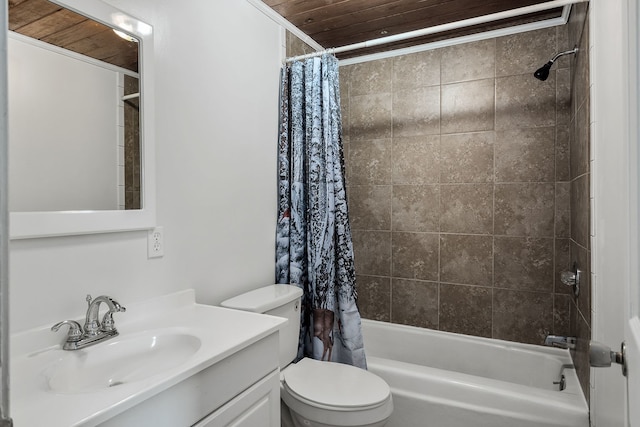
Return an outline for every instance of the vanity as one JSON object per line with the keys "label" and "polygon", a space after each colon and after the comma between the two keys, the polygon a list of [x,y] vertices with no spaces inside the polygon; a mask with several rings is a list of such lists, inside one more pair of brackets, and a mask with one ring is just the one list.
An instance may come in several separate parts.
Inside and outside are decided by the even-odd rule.
{"label": "vanity", "polygon": [[287,321],[281,318],[197,304],[192,289],[134,304],[128,304],[126,312],[114,315],[120,333],[117,337],[79,350],[63,351],[64,332],[52,332],[49,325],[14,335],[11,339],[11,414],[16,426],[81,427],[138,427],[143,426],[166,427],[207,427],[222,426],[259,427],[280,425],[280,404],[278,354],[278,330]]}

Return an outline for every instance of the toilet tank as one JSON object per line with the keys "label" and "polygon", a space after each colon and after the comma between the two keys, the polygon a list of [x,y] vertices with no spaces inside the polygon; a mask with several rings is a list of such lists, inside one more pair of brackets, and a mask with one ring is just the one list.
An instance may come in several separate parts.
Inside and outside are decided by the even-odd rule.
{"label": "toilet tank", "polygon": [[281,370],[297,357],[300,325],[300,302],[303,291],[297,285],[275,284],[250,291],[224,301],[220,304],[222,307],[282,317],[289,320],[279,331],[279,340],[280,350],[279,357]]}

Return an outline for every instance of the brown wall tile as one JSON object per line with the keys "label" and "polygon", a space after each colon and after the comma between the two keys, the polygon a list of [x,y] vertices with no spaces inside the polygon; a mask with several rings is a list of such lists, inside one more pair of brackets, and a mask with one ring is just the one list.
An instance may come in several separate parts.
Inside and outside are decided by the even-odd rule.
{"label": "brown wall tile", "polygon": [[394,277],[438,281],[439,243],[438,233],[417,233],[393,232],[392,243],[392,272]]}
{"label": "brown wall tile", "polygon": [[387,277],[364,276],[360,275],[356,277],[356,284],[358,295],[357,303],[361,317],[369,319],[389,322],[391,319],[391,279]]}
{"label": "brown wall tile", "polygon": [[555,160],[556,176],[556,181],[570,181],[570,137],[571,133],[569,129],[570,126],[558,126],[556,129],[556,156]]}
{"label": "brown wall tile", "polygon": [[575,56],[574,61],[575,65],[574,70],[574,77],[572,81],[572,94],[574,111],[581,107],[589,96],[590,92],[589,90],[590,82],[589,57],[589,20],[586,21],[578,43],[577,44],[579,49]]}
{"label": "brown wall tile", "polygon": [[[556,40],[557,52],[561,52],[569,50],[573,48],[574,44],[571,44],[569,40],[569,25],[563,25],[561,26],[556,26]],[[563,56],[558,59],[554,64],[559,69],[565,69],[570,67],[571,62],[572,58],[569,56]]]}
{"label": "brown wall tile", "polygon": [[391,213],[392,187],[389,185],[358,185],[356,186],[350,186],[349,197],[349,218],[352,229],[377,230],[391,230]]}
{"label": "brown wall tile", "polygon": [[494,286],[497,287],[531,291],[552,292],[554,285],[554,246],[552,238],[496,237],[494,242],[495,248],[494,258],[495,276]]}
{"label": "brown wall tile", "polygon": [[395,185],[393,188],[393,199],[392,206],[393,212],[392,219],[393,231],[439,232],[439,201],[440,189],[438,185]]}
{"label": "brown wall tile", "polygon": [[571,182],[571,238],[578,244],[586,248],[590,248],[590,202],[589,175],[583,175]]}
{"label": "brown wall tile", "polygon": [[387,231],[352,230],[352,235],[354,251],[355,267],[356,273],[362,275],[391,276],[391,233]]}
{"label": "brown wall tile", "polygon": [[567,238],[571,237],[571,199],[570,195],[571,185],[569,182],[556,182],[555,193],[555,237]]}
{"label": "brown wall tile", "polygon": [[349,145],[349,185],[382,185],[391,183],[391,151],[392,145],[390,139],[372,140],[350,140]]}
{"label": "brown wall tile", "polygon": [[495,49],[496,43],[495,39],[490,39],[464,44],[451,46],[441,49],[442,53],[442,61],[441,72],[442,84],[458,82],[491,78],[495,78]]}
{"label": "brown wall tile", "polygon": [[590,376],[589,351],[589,345],[591,338],[591,333],[590,320],[586,320],[578,310],[573,310],[574,306],[572,306],[572,317],[571,335],[577,337],[576,349],[571,352],[572,356],[584,395],[588,401],[590,394],[589,380]]}
{"label": "brown wall tile", "polygon": [[440,85],[440,61],[441,55],[439,50],[427,51],[404,55],[393,58],[393,73],[392,82],[394,90],[402,90],[428,86],[435,86]]}
{"label": "brown wall tile", "polygon": [[519,74],[531,74],[548,61],[557,53],[556,38],[556,29],[552,27],[544,29],[500,37],[496,39],[496,76],[509,76]]}
{"label": "brown wall tile", "polygon": [[440,228],[441,232],[480,234],[493,234],[493,184],[442,184],[441,189]]}
{"label": "brown wall tile", "polygon": [[556,100],[557,122],[558,126],[569,126],[572,114],[571,91],[571,71],[568,69],[558,69],[556,72]]}
{"label": "brown wall tile", "polygon": [[481,132],[446,135],[441,135],[440,156],[440,183],[458,183],[491,182],[494,178],[494,148],[495,132]]}
{"label": "brown wall tile", "polygon": [[392,108],[392,97],[391,93],[381,93],[369,95],[350,96],[350,136],[352,140],[375,140],[389,138],[391,137],[391,132],[392,118],[391,114]]}
{"label": "brown wall tile", "polygon": [[540,344],[553,328],[553,294],[545,293],[500,289],[493,289],[493,337],[495,338],[534,344]]}
{"label": "brown wall tile", "polygon": [[495,151],[495,173],[497,182],[553,182],[555,178],[555,127],[520,129],[514,129],[496,132]]}
{"label": "brown wall tile", "polygon": [[303,55],[314,52],[316,50],[291,33],[287,31],[286,36],[286,41],[287,57]]}
{"label": "brown wall tile", "polygon": [[589,171],[589,167],[590,155],[589,151],[590,141],[590,126],[589,97],[587,97],[584,103],[578,108],[573,125],[575,130],[574,133],[575,137],[570,140],[571,145],[570,149],[571,151],[570,164],[571,178],[573,179],[585,174]]}
{"label": "brown wall tile", "polygon": [[438,329],[438,284],[433,282],[397,279],[392,279],[392,322],[422,327]]}
{"label": "brown wall tile", "polygon": [[442,234],[440,238],[440,281],[449,283],[488,286],[492,286],[493,280],[493,236]]}
{"label": "brown wall tile", "polygon": [[440,86],[432,86],[430,87],[423,87],[394,91],[393,96],[393,133],[394,137],[403,137],[421,135],[440,134]]}
{"label": "brown wall tile", "polygon": [[375,94],[384,93],[391,93],[392,89],[392,84],[391,79],[393,71],[393,60],[389,59],[353,64],[350,69],[350,95],[354,96]]}
{"label": "brown wall tile", "polygon": [[530,73],[505,77],[496,78],[496,130],[520,128],[543,127],[555,126],[556,118],[555,110],[556,106],[555,93],[556,95],[555,71],[552,71],[548,79],[543,82],[533,78]]}
{"label": "brown wall tile", "polygon": [[440,308],[439,329],[445,331],[484,337],[491,337],[492,331],[492,289],[484,287],[459,285],[440,283]]}
{"label": "brown wall tile", "polygon": [[554,297],[554,315],[553,334],[564,336],[571,336],[570,320],[571,312],[571,296],[567,295],[556,295]]}
{"label": "brown wall tile", "polygon": [[547,237],[554,237],[554,201],[555,185],[551,183],[505,183],[495,185],[495,233],[501,235]]}
{"label": "brown wall tile", "polygon": [[591,254],[589,250],[572,241],[571,250],[571,267],[573,267],[574,263],[581,272],[580,285],[580,291],[575,303],[583,318],[591,325],[591,294],[590,289],[591,269],[590,260]]}
{"label": "brown wall tile", "polygon": [[436,135],[427,135],[429,136],[407,137],[393,137],[391,164],[392,168],[392,182],[395,184],[419,184],[438,183],[439,179],[440,163],[439,147],[440,143],[440,136]]}
{"label": "brown wall tile", "polygon": [[442,85],[441,130],[443,134],[491,130],[494,130],[495,98],[495,79],[487,79]]}
{"label": "brown wall tile", "polygon": [[566,285],[561,282],[561,273],[564,271],[571,271],[571,240],[566,238],[558,239],[555,239],[555,257],[554,288],[554,292],[558,294],[563,294],[572,295],[573,291],[572,288]]}

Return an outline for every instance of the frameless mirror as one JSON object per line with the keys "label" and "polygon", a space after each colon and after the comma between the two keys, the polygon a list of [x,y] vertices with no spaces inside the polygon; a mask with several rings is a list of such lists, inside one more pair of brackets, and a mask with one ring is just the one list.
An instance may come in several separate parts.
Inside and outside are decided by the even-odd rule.
{"label": "frameless mirror", "polygon": [[9,195],[11,239],[119,231],[150,228],[155,225],[155,201],[152,97],[153,71],[153,34],[150,26],[98,0],[30,0],[29,2],[9,1],[10,31],[8,45],[9,91]]}

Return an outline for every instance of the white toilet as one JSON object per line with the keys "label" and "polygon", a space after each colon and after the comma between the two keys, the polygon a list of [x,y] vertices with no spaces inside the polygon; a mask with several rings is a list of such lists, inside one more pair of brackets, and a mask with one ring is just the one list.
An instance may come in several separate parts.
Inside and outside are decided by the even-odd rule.
{"label": "white toilet", "polygon": [[273,315],[287,318],[289,322],[280,330],[281,399],[285,406],[282,416],[284,427],[288,417],[287,408],[294,427],[383,427],[394,409],[389,387],[384,380],[365,370],[353,366],[332,362],[323,362],[308,358],[292,363],[297,354],[300,323],[300,300],[303,292],[299,287],[288,285],[270,285],[229,299],[221,303],[223,307]]}

